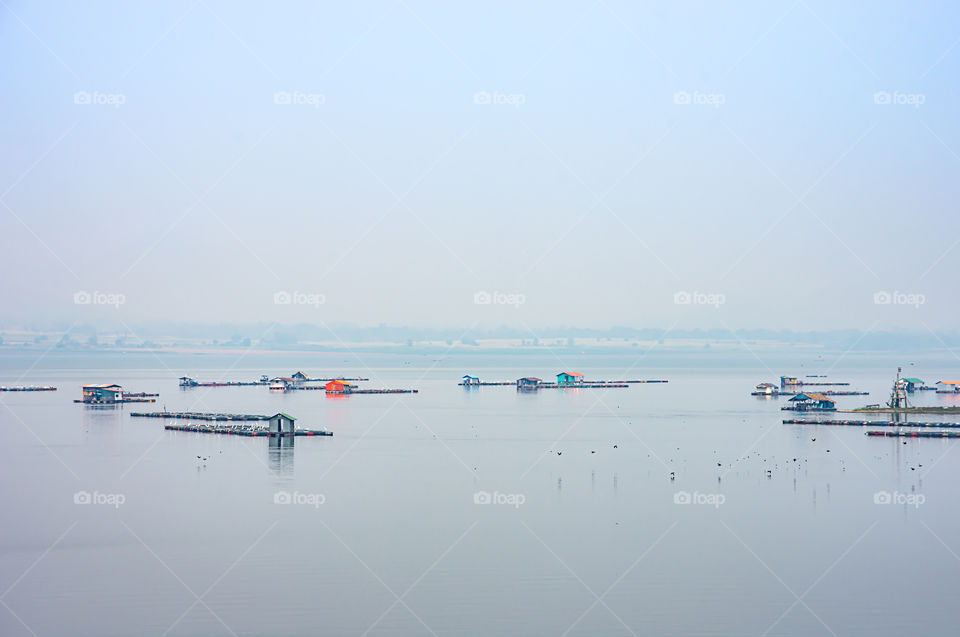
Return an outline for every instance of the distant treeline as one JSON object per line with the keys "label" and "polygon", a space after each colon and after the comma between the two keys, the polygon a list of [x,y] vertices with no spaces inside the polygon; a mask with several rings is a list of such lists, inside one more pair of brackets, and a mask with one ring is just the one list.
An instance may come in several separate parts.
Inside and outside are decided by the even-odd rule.
{"label": "distant treeline", "polygon": [[[63,346],[75,345],[102,346],[110,344],[129,345],[162,343],[169,344],[182,340],[184,344],[200,342],[223,346],[287,348],[312,343],[324,343],[327,349],[340,349],[341,343],[384,343],[411,346],[434,342],[475,346],[482,341],[508,339],[521,342],[526,346],[535,346],[590,348],[592,339],[599,339],[603,347],[633,347],[637,341],[665,342],[680,339],[693,339],[720,343],[729,342],[751,344],[760,341],[823,347],[830,350],[854,348],[860,351],[897,351],[942,350],[960,347],[960,333],[935,333],[928,331],[881,331],[865,333],[857,329],[814,331],[803,331],[764,329],[669,329],[619,326],[603,329],[560,326],[525,329],[507,326],[484,329],[435,328],[381,325],[375,326],[340,324],[329,326],[310,324],[282,325],[265,323],[249,324],[196,324],[176,322],[156,322],[112,329],[108,326],[78,325],[0,325],[0,330],[25,330],[39,333],[62,332],[58,339]],[[40,342],[50,342],[47,338],[39,337]]]}

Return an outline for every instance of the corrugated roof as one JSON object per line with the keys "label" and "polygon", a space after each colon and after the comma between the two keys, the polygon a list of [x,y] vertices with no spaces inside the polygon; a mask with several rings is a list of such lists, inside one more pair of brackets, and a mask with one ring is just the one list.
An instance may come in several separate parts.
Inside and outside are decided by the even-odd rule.
{"label": "corrugated roof", "polygon": [[923,384],[924,381],[921,379],[913,377],[909,378],[905,378],[901,379],[909,383],[916,384]]}
{"label": "corrugated roof", "polygon": [[281,412],[274,415],[273,418],[277,418],[277,415],[295,422],[296,418],[289,415]]}
{"label": "corrugated roof", "polygon": [[811,400],[819,402],[836,402],[830,397],[826,396],[821,393],[809,393],[801,392],[795,396],[790,399],[792,401]]}
{"label": "corrugated roof", "polygon": [[960,385],[960,381],[944,381],[940,380],[937,384],[952,385]]}
{"label": "corrugated roof", "polygon": [[562,372],[557,376],[561,375],[565,375],[573,377],[581,377],[585,376],[581,373],[572,372]]}
{"label": "corrugated roof", "polygon": [[121,386],[117,384],[86,384],[81,387],[84,388],[97,388],[101,389],[116,388],[121,388]]}

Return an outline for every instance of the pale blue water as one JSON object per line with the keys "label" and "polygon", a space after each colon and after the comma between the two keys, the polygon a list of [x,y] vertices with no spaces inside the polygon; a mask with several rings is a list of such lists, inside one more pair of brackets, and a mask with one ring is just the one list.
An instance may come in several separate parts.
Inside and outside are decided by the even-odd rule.
{"label": "pale blue water", "polygon": [[[0,504],[5,512],[0,538],[0,630],[3,635],[825,635],[956,635],[953,597],[960,572],[959,459],[952,440],[868,439],[861,428],[799,427],[780,425],[783,401],[749,397],[755,383],[776,377],[754,360],[657,359],[655,365],[627,357],[578,357],[569,363],[591,378],[668,378],[671,383],[618,389],[517,393],[511,386],[465,390],[455,385],[464,372],[502,380],[530,374],[547,377],[567,366],[553,357],[365,357],[362,363],[344,354],[266,356],[224,357],[81,355],[3,355],[0,384],[57,384],[57,393],[0,394]],[[129,418],[129,412],[164,407],[179,410],[293,414],[299,425],[331,429],[334,438],[298,439],[292,448],[273,448],[267,440],[167,432],[159,420]],[[243,380],[299,370],[318,376],[342,373],[371,377],[370,387],[417,387],[419,395],[327,397],[321,392],[271,393],[264,387],[179,390],[176,376]],[[898,360],[850,358],[829,372],[872,395],[837,399],[841,408],[884,401]],[[160,391],[158,404],[96,409],[72,403],[85,382],[119,382],[130,391]],[[920,362],[906,371],[929,382],[958,376],[956,360]],[[80,491],[124,498],[122,505],[74,503]],[[799,375],[823,372],[786,360],[771,371]],[[475,504],[481,490],[516,504]],[[877,492],[897,493],[903,504],[875,504]],[[947,405],[950,398],[922,394],[923,401]],[[278,492],[302,503],[276,504]],[[684,492],[703,503],[679,504]]]}

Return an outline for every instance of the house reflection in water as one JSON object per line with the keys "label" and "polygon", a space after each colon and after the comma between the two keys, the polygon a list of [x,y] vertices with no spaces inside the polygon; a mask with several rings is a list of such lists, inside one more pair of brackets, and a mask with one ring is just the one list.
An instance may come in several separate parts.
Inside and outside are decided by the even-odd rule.
{"label": "house reflection in water", "polygon": [[268,464],[271,471],[277,475],[288,476],[292,476],[294,469],[294,456],[295,436],[273,436],[268,439]]}

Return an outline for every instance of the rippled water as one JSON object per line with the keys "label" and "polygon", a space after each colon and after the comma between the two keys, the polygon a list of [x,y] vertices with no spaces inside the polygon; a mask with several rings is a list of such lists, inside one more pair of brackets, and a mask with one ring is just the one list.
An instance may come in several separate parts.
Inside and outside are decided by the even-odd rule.
{"label": "rippled water", "polygon": [[[522,395],[509,386],[465,390],[455,385],[463,372],[504,380],[559,371],[557,360],[516,357],[445,359],[372,357],[362,365],[329,355],[246,358],[239,366],[227,358],[52,356],[38,362],[29,356],[0,359],[0,384],[19,382],[60,385],[57,393],[0,394],[0,500],[4,513],[0,542],[0,630],[3,635],[641,635],[955,635],[955,587],[960,578],[959,459],[950,440],[868,439],[860,428],[782,426],[779,401],[749,397],[753,384],[776,377],[761,366],[638,365],[627,377],[669,377],[670,384],[603,390],[548,390]],[[301,426],[331,429],[336,435],[277,446],[263,439],[166,432],[159,420],[130,418],[129,412],[163,407],[174,410],[293,414]],[[249,379],[301,369],[316,375],[341,372],[372,377],[369,387],[418,387],[420,394],[327,398],[323,392],[272,393],[263,387],[179,390],[175,378],[186,371],[205,379]],[[859,363],[830,371],[872,395],[837,399],[841,408],[885,400],[893,370],[890,361]],[[119,382],[130,391],[160,391],[158,404],[100,408],[72,404],[84,382]],[[623,378],[633,359],[577,357],[578,370],[593,378]],[[943,361],[909,370],[930,382],[959,375]],[[945,405],[952,399],[925,394],[920,400]],[[797,366],[776,373],[804,373]]]}

